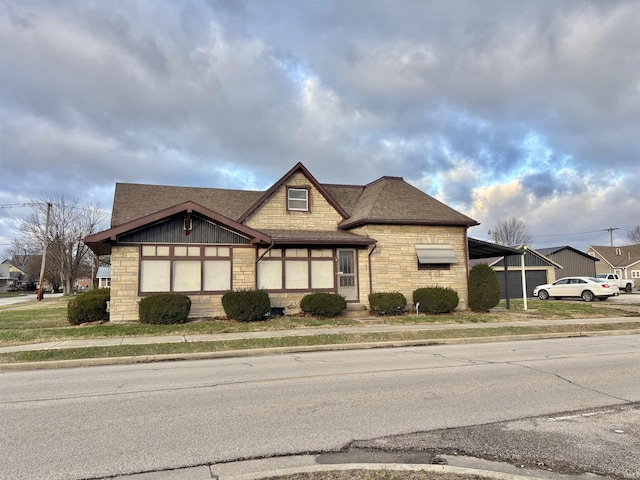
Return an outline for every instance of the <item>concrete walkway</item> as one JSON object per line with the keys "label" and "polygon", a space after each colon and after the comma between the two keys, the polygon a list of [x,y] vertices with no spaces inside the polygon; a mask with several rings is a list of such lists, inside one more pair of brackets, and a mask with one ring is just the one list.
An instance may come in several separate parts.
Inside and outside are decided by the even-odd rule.
{"label": "concrete walkway", "polygon": [[[321,328],[311,328],[288,330],[223,333],[213,334],[172,335],[162,336],[131,336],[58,341],[2,347],[0,347],[0,353],[10,353],[27,351],[92,347],[99,347],[169,343],[229,341],[234,340],[311,336],[318,335],[327,335],[369,333],[411,332],[420,331],[459,330],[486,328],[518,327],[554,325],[574,325],[608,323],[634,323],[640,321],[640,317],[614,317],[608,318],[568,319],[556,320],[534,320],[530,319],[517,321],[482,323],[394,325],[380,325],[372,324],[360,326]],[[564,334],[566,336],[580,333],[579,328],[576,331]]]}

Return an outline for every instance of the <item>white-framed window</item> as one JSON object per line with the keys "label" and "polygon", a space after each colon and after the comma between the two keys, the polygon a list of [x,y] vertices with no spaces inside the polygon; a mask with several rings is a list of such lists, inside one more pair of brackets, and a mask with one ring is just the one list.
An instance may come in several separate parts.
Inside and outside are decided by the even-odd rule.
{"label": "white-framed window", "polygon": [[635,278],[633,279],[639,278],[640,280],[640,270],[631,270],[631,278]]}
{"label": "white-framed window", "polygon": [[141,248],[139,294],[176,292],[198,294],[220,292],[230,290],[232,286],[232,249],[226,246],[160,245],[143,245]]}
{"label": "white-framed window", "polygon": [[301,188],[289,187],[287,190],[287,209],[290,211],[309,211],[309,190],[306,188]]}

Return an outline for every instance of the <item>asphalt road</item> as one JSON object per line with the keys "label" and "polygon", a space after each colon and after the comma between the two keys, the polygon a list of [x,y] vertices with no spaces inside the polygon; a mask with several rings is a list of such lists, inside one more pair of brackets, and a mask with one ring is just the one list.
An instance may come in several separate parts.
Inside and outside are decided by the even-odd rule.
{"label": "asphalt road", "polygon": [[[0,306],[4,306],[18,304],[22,303],[35,302],[37,301],[37,296],[34,292],[29,294],[21,295],[13,297],[0,298]],[[50,293],[45,293],[44,298],[46,299],[59,298],[64,295],[61,293],[52,294]]]}
{"label": "asphalt road", "polygon": [[[2,422],[0,469],[3,479],[86,479],[276,455],[338,450],[359,440],[389,443],[388,436],[474,428],[477,441],[487,443],[481,428],[528,421],[537,416],[552,417],[566,411],[625,407],[640,401],[640,335],[564,339],[457,346],[441,346],[302,354],[235,359],[4,373],[0,375],[0,418]],[[640,471],[633,458],[622,458],[631,471]]]}

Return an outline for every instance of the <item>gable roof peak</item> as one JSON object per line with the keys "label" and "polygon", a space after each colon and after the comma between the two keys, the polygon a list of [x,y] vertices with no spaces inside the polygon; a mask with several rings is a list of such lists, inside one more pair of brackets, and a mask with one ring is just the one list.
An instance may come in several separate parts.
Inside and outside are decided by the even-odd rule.
{"label": "gable roof peak", "polygon": [[327,201],[343,218],[347,218],[349,215],[344,209],[332,196],[323,185],[319,183],[304,165],[300,162],[295,165],[259,198],[241,215],[238,220],[241,224],[250,216],[270,197],[296,173],[301,172],[320,193]]}

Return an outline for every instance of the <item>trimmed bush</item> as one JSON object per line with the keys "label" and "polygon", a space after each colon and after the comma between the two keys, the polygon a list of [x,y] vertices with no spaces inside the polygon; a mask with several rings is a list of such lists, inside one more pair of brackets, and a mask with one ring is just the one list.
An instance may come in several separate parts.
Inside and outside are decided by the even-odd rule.
{"label": "trimmed bush", "polygon": [[304,296],[299,304],[302,311],[317,317],[328,318],[336,316],[346,308],[347,304],[345,298],[340,295],[332,293],[313,293]]}
{"label": "trimmed bush", "polygon": [[402,293],[398,292],[382,292],[378,293],[373,293],[368,296],[371,314],[382,316],[387,315],[399,315],[403,313],[406,307],[407,303],[406,299]]}
{"label": "trimmed bush", "polygon": [[67,307],[67,318],[70,324],[75,325],[99,320],[104,321],[109,321],[109,314],[107,311],[107,303],[110,299],[110,289],[105,288],[101,289],[94,289],[79,295],[69,300]]}
{"label": "trimmed bush", "polygon": [[224,294],[222,298],[222,304],[228,318],[237,320],[243,322],[247,322],[264,320],[266,315],[270,312],[271,306],[269,296],[265,290],[255,290],[248,289],[244,290],[229,291]]}
{"label": "trimmed bush", "polygon": [[481,312],[486,312],[498,305],[501,295],[500,286],[496,272],[488,264],[477,264],[470,271],[468,282],[469,308],[474,311]]}
{"label": "trimmed bush", "polygon": [[428,287],[418,289],[413,292],[413,303],[420,302],[419,311],[431,314],[436,314],[449,313],[455,310],[459,303],[459,297],[456,291],[450,288],[438,287]]}
{"label": "trimmed bush", "polygon": [[139,318],[141,323],[148,324],[156,324],[160,325],[186,323],[188,319],[191,305],[191,301],[188,296],[180,294],[155,294],[143,298],[139,303]]}

